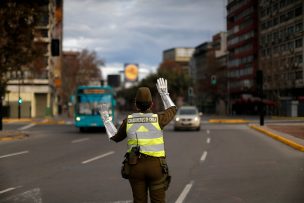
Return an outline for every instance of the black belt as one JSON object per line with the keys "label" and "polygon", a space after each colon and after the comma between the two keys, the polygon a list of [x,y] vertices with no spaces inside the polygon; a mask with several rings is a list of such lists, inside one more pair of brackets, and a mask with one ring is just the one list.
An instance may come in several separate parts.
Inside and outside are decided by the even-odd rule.
{"label": "black belt", "polygon": [[138,158],[146,159],[147,158],[158,158],[160,157],[156,157],[148,155],[141,153],[140,153]]}

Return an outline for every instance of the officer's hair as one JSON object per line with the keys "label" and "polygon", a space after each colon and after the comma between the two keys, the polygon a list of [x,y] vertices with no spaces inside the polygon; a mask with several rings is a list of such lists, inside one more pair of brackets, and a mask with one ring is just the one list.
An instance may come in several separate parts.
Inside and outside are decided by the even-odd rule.
{"label": "officer's hair", "polygon": [[152,104],[152,102],[144,102],[136,101],[136,107],[142,111],[144,111],[150,108]]}

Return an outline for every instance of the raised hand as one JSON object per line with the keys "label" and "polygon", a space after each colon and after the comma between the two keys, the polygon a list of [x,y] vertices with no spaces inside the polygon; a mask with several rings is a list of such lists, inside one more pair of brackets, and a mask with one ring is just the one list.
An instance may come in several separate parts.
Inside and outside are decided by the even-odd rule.
{"label": "raised hand", "polygon": [[159,93],[160,94],[168,94],[167,80],[163,78],[159,78],[158,80],[157,78],[157,82],[156,86]]}
{"label": "raised hand", "polygon": [[101,116],[104,123],[111,121],[110,116],[109,118],[108,105],[106,104],[101,104],[100,108],[100,112],[99,110]]}

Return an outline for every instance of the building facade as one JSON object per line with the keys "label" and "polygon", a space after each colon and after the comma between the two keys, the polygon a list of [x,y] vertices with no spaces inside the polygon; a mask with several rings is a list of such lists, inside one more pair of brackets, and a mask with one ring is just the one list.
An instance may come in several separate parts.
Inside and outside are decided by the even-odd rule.
{"label": "building facade", "polygon": [[277,106],[276,113],[289,116],[299,114],[302,116],[304,115],[304,72],[303,59],[304,55],[303,42],[304,33],[303,27],[304,19],[303,10],[304,2],[301,0],[263,0],[259,1],[260,41],[259,67],[263,71],[264,77],[264,89],[266,97],[276,102]]}
{"label": "building facade", "polygon": [[230,98],[233,105],[233,111],[237,113],[252,113],[253,109],[248,110],[248,106],[244,109],[242,109],[240,103],[236,104],[237,101],[241,102],[243,101],[247,101],[256,97],[256,84],[255,80],[258,67],[258,0],[228,0],[227,9],[227,47],[229,54],[227,68],[228,73]]}
{"label": "building facade", "polygon": [[182,47],[178,48],[174,48],[163,51],[163,62],[166,61],[173,61],[179,64],[185,72],[189,73],[189,62],[191,58],[194,51],[194,48],[191,48]]}
{"label": "building facade", "polygon": [[[40,67],[37,72],[30,72],[25,69],[21,72],[11,74],[9,83],[8,83],[6,95],[4,101],[4,106],[8,107],[9,111],[7,116],[12,118],[17,117],[25,118],[50,116],[60,114],[60,97],[61,75],[61,66],[62,60],[61,60],[63,20],[63,0],[44,0],[39,2],[43,13],[35,30],[39,37],[34,40],[42,49],[44,53],[44,58],[36,65]],[[22,101],[21,105],[17,104],[20,97]]]}
{"label": "building facade", "polygon": [[195,103],[200,109],[202,111],[206,113],[212,113],[225,114],[227,106],[227,58],[227,32],[219,32],[213,36],[211,42],[205,42],[201,44],[196,47],[190,62],[190,74],[193,81],[194,87],[194,99]]}

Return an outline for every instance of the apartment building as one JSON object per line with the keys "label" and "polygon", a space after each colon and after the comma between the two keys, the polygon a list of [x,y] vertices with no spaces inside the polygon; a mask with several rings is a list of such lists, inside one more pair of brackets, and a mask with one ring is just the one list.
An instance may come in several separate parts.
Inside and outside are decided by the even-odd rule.
{"label": "apartment building", "polygon": [[[206,113],[216,113],[225,114],[226,110],[227,96],[227,67],[226,69],[227,61],[227,32],[220,32],[212,36],[212,42],[205,42],[195,47],[195,50],[192,56],[190,63],[190,75],[193,81],[194,87],[194,99],[195,103],[200,109],[202,111]],[[219,108],[217,107],[222,106]]]}
{"label": "apartment building", "polygon": [[[44,56],[38,65],[40,70],[36,72],[29,72],[26,68],[21,72],[11,74],[9,83],[8,83],[6,95],[4,101],[4,106],[6,106],[8,110],[8,117],[19,117],[23,118],[38,117],[42,117],[56,115],[60,112],[60,97],[61,75],[61,64],[62,36],[63,0],[43,0],[38,2],[44,13],[40,16],[39,23],[34,31],[39,34],[39,40],[37,37],[35,41],[44,52]],[[22,98],[22,104],[18,105],[19,98]]]}
{"label": "apartment building", "polygon": [[259,68],[264,72],[264,89],[266,97],[279,103],[280,108],[279,110],[281,114],[289,115],[293,115],[292,111],[298,111],[298,107],[303,109],[299,109],[300,114],[304,115],[304,69],[303,62],[304,52],[303,43],[304,31],[303,27],[304,19],[303,10],[304,2],[301,0],[262,0],[259,2],[260,40]]}
{"label": "apartment building", "polygon": [[194,48],[183,47],[179,47],[177,48],[173,48],[163,51],[163,62],[166,61],[173,61],[181,65],[182,69],[187,73],[189,72],[189,62],[191,58],[194,51]]}
{"label": "apartment building", "polygon": [[[231,101],[234,103],[237,101],[246,100],[256,96],[256,88],[255,77],[258,66],[258,0],[228,0],[227,9],[227,49],[229,53],[228,58],[227,68],[229,80],[230,94]],[[235,104],[234,108],[238,108],[240,106]],[[239,111],[241,109],[234,109],[235,111]],[[239,113],[245,113],[244,111]]]}

